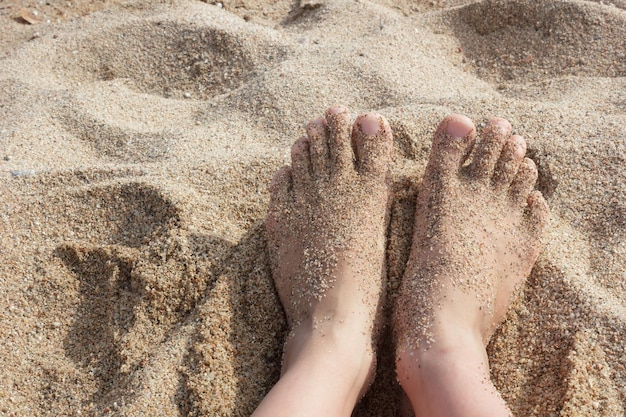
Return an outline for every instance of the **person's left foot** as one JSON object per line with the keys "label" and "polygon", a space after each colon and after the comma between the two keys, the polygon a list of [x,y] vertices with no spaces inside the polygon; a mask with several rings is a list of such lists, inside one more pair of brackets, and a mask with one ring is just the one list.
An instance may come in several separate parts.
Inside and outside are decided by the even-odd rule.
{"label": "person's left foot", "polygon": [[363,390],[374,367],[373,337],[385,272],[385,239],[388,211],[389,189],[387,180],[392,144],[391,128],[383,117],[372,113],[359,116],[352,127],[347,109],[333,106],[326,113],[325,118],[314,119],[307,125],[307,136],[296,141],[292,148],[292,166],[280,169],[275,175],[270,186],[271,200],[266,224],[270,259],[274,280],[292,331],[285,346],[283,373],[299,360],[303,351],[312,352],[317,344],[323,344],[323,354],[351,352],[349,360],[360,367],[359,376]]}

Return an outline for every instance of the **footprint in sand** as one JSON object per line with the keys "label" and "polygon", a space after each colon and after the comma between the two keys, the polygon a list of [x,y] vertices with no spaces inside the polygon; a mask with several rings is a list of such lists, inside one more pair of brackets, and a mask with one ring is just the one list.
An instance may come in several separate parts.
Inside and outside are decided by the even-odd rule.
{"label": "footprint in sand", "polygon": [[66,77],[94,81],[107,81],[122,79],[135,91],[179,99],[189,98],[205,100],[238,88],[252,78],[277,64],[283,57],[282,49],[276,47],[275,42],[258,32],[244,26],[242,22],[233,18],[225,19],[223,14],[216,16],[212,8],[205,8],[202,15],[191,16],[188,21],[182,22],[168,20],[158,16],[151,19],[111,26],[95,35],[91,34],[91,40],[79,39],[80,44],[90,46],[77,49],[59,58],[55,64],[55,71]]}
{"label": "footprint in sand", "polygon": [[[620,354],[610,346],[615,343],[603,335],[623,332],[620,319],[599,311],[590,304],[587,312],[578,305],[586,296],[568,280],[572,276],[571,272],[564,272],[545,258],[540,259],[529,278],[522,302],[513,308],[507,321],[498,331],[488,349],[493,380],[504,398],[514,411],[514,415],[537,415],[538,404],[546,415],[552,414],[565,416],[592,415],[607,416],[620,415],[613,410],[619,409],[619,380],[615,375],[615,368],[621,366]],[[545,338],[546,333],[550,335],[548,343]],[[517,383],[511,384],[512,375]],[[592,408],[595,412],[583,412]]]}
{"label": "footprint in sand", "polygon": [[[276,44],[281,43],[266,31],[246,25],[242,20],[211,7],[197,5],[183,22],[159,15],[147,19],[121,23],[104,20],[100,23],[105,29],[99,31],[85,30],[75,35],[75,39],[58,39],[66,45],[64,54],[59,54],[51,64],[52,71],[66,82],[89,85],[89,89],[73,92],[68,104],[50,109],[63,123],[65,129],[93,149],[98,156],[104,156],[112,160],[132,163],[158,161],[171,156],[183,135],[178,129],[182,126],[196,126],[197,100],[207,101],[241,88],[248,82],[274,67],[284,59],[287,49]],[[180,124],[172,125],[154,114],[163,115],[163,109],[178,111]],[[104,108],[99,104],[103,96],[108,105]]]}
{"label": "footprint in sand", "polygon": [[154,355],[160,344],[193,309],[211,284],[218,271],[211,270],[217,259],[230,248],[229,244],[216,238],[190,234],[180,229],[181,211],[165,191],[158,189],[139,177],[126,178],[123,172],[77,172],[54,174],[49,182],[62,185],[50,202],[51,212],[46,218],[58,223],[67,242],[57,247],[54,253],[66,268],[56,280],[66,293],[62,296],[73,308],[73,320],[63,345],[66,355],[76,366],[86,384],[82,389],[89,393],[95,407],[103,407],[122,398],[130,402],[129,385],[133,383],[133,374],[144,366],[144,362]]}

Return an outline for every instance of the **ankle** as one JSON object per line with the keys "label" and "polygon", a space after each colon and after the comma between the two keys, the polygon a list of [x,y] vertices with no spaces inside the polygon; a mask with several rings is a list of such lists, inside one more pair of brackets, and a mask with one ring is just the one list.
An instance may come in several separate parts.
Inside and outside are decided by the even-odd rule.
{"label": "ankle", "polygon": [[341,330],[320,331],[319,327],[314,329],[311,322],[301,324],[293,330],[285,345],[285,349],[282,374],[280,379],[256,410],[254,416],[273,417],[311,415],[311,410],[316,410],[312,414],[345,417],[350,416],[359,399],[364,395],[374,371],[374,354],[371,348],[371,337],[368,342],[361,334],[361,341],[356,343],[355,335]]}
{"label": "ankle", "polygon": [[[344,384],[350,388],[357,400],[364,394],[374,374],[375,368],[375,355],[371,334],[346,323],[336,323],[330,320],[314,324],[310,321],[304,322],[293,331],[286,343],[283,364],[283,374],[290,372],[302,372],[312,377],[317,376],[322,379],[326,377],[334,383]],[[311,374],[315,370],[315,375]]]}
{"label": "ankle", "polygon": [[399,382],[410,380],[414,383],[429,378],[434,374],[447,371],[451,368],[461,365],[473,364],[481,368],[488,369],[488,360],[485,345],[479,331],[469,327],[448,325],[434,328],[429,338],[424,338],[413,346],[406,346],[397,352],[396,367]]}
{"label": "ankle", "polygon": [[455,340],[438,337],[428,347],[398,352],[396,365],[398,380],[410,400],[416,416],[438,417],[443,416],[511,416],[510,411],[497,392],[490,379],[488,358],[481,337],[473,331],[457,335]]}

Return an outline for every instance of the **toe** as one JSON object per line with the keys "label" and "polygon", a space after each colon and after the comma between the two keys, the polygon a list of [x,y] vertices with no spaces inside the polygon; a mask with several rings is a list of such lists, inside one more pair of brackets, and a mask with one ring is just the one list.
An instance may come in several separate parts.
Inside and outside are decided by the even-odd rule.
{"label": "toe", "polygon": [[385,174],[389,170],[390,156],[393,142],[391,129],[386,119],[377,113],[368,113],[357,117],[352,130],[352,144],[356,158],[357,171],[361,174],[367,176],[380,176]]}
{"label": "toe", "polygon": [[528,205],[528,221],[530,228],[538,239],[540,237],[548,221],[550,211],[548,204],[540,191],[534,189],[528,197],[527,201]]}
{"label": "toe", "polygon": [[535,164],[530,158],[524,158],[520,165],[518,170],[509,188],[509,195],[514,204],[518,206],[523,206],[527,201],[528,197],[532,190],[537,179],[538,175],[537,169]]}
{"label": "toe", "polygon": [[476,148],[475,154],[471,163],[468,168],[468,172],[473,178],[478,179],[486,180],[492,177],[496,163],[501,154],[503,146],[511,134],[512,128],[509,122],[504,119],[497,118],[489,121],[482,134],[482,137]]}
{"label": "toe", "polygon": [[306,189],[312,179],[311,174],[311,162],[309,141],[306,137],[302,137],[294,143],[291,150],[292,170],[292,177],[293,187],[298,190]]}
{"label": "toe", "polygon": [[462,115],[455,114],[447,117],[441,122],[435,133],[429,158],[428,164],[426,168],[425,178],[432,179],[441,179],[456,175],[471,151],[475,142],[476,134],[474,125],[470,119]]}
{"label": "toe", "polygon": [[270,183],[269,188],[270,195],[269,214],[266,223],[266,227],[270,232],[275,229],[284,209],[288,206],[290,198],[290,192],[292,185],[292,167],[284,166],[275,173]]}
{"label": "toe", "polygon": [[354,154],[350,143],[351,117],[348,109],[342,106],[335,106],[328,109],[325,114],[326,124],[328,128],[328,145],[330,157],[330,167],[331,175],[335,175],[340,176],[354,169]]}
{"label": "toe", "polygon": [[507,190],[510,185],[517,172],[526,152],[526,143],[522,136],[513,135],[506,141],[499,159],[496,165],[492,179],[492,184],[497,191]]}
{"label": "toe", "polygon": [[289,196],[289,192],[292,186],[292,169],[288,166],[282,166],[274,175],[269,185],[270,199],[270,206],[281,203],[288,200]]}
{"label": "toe", "polygon": [[309,122],[306,129],[309,145],[312,174],[313,178],[318,179],[324,179],[328,177],[330,165],[328,143],[328,130],[325,119],[321,118],[317,118]]}

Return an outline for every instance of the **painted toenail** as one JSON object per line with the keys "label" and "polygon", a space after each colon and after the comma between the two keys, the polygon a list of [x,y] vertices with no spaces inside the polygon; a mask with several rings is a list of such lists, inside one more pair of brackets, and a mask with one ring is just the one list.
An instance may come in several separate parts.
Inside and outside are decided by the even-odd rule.
{"label": "painted toenail", "polygon": [[368,114],[359,120],[359,125],[363,133],[367,135],[372,136],[376,135],[380,129],[380,121],[378,116],[374,114]]}
{"label": "painted toenail", "polygon": [[462,119],[458,118],[451,118],[447,124],[446,131],[450,136],[455,137],[464,137],[468,135],[473,129],[473,125],[467,120]]}
{"label": "painted toenail", "polygon": [[331,114],[338,114],[342,113],[347,112],[347,108],[343,106],[333,106],[329,108],[328,111]]}

